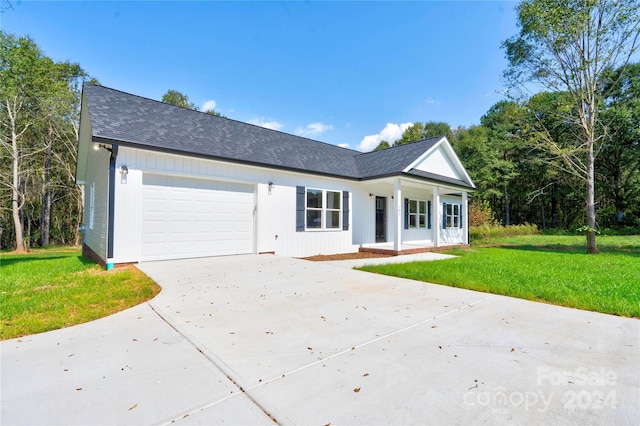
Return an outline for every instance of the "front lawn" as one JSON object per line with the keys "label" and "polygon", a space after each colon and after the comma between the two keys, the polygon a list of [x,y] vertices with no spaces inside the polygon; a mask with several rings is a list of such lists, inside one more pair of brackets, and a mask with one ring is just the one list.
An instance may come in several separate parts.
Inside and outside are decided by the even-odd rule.
{"label": "front lawn", "polygon": [[79,248],[56,248],[54,249],[37,249],[28,254],[16,254],[4,253],[0,254],[0,339],[7,339],[61,328],[97,319],[134,306],[155,296],[161,290],[153,281],[137,269],[131,266],[110,271],[105,271],[93,262],[81,257]]}
{"label": "front lawn", "polygon": [[598,242],[601,253],[597,255],[584,254],[583,243],[584,237],[536,235],[532,236],[508,238],[491,242],[495,247],[477,247],[449,251],[458,258],[437,261],[363,267],[362,270],[389,275],[532,300],[543,301],[569,307],[631,317],[640,317],[640,237],[601,237]]}

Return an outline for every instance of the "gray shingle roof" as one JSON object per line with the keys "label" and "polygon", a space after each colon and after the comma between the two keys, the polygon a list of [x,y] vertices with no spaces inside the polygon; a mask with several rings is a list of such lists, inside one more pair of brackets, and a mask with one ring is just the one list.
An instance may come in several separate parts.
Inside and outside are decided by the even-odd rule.
{"label": "gray shingle roof", "polygon": [[[435,138],[374,152],[365,153],[233,120],[183,108],[97,85],[85,84],[83,90],[94,140],[135,147],[223,160],[334,176],[359,180],[392,175],[401,175],[403,170],[442,138]],[[465,182],[459,181],[455,184],[471,187]],[[441,176],[430,180],[448,181]]]}
{"label": "gray shingle roof", "polygon": [[363,178],[368,179],[399,174],[419,157],[443,138],[441,137],[437,137],[393,147],[382,150],[365,153],[360,153],[355,157],[358,170]]}

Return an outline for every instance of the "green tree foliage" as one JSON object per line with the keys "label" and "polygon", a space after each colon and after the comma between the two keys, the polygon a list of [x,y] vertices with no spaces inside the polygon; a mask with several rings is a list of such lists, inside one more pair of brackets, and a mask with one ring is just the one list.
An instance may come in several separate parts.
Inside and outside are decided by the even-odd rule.
{"label": "green tree foliage", "polygon": [[162,97],[162,102],[163,102],[177,106],[194,110],[199,110],[197,106],[189,100],[187,95],[175,90],[169,89]]}
{"label": "green tree foliage", "polygon": [[451,141],[453,137],[453,132],[451,128],[447,123],[430,121],[425,123],[417,122],[415,123],[404,131],[400,139],[394,143],[394,146],[404,145],[405,144],[415,142],[429,138],[445,136]]}
{"label": "green tree foliage", "polygon": [[640,64],[630,64],[606,74],[603,89],[603,94],[607,106],[602,113],[602,132],[605,136],[600,155],[598,156],[597,167],[602,199],[600,209],[609,214],[605,216],[604,221],[606,225],[616,224],[621,225],[626,223],[633,224],[633,219],[640,216]]}
{"label": "green tree foliage", "polygon": [[390,148],[392,146],[386,140],[382,140],[374,150],[374,151],[378,151],[384,149]]}
{"label": "green tree foliage", "polygon": [[76,157],[80,82],[87,76],[78,64],[67,62],[55,62],[41,51],[33,40],[0,32],[0,153],[0,230],[0,245],[22,251],[31,244],[68,243],[79,242],[77,228],[81,220],[82,208],[82,191],[74,183],[74,173]]}
{"label": "green tree foliage", "polygon": [[595,231],[596,225],[595,194],[595,158],[605,135],[598,132],[600,115],[603,106],[602,91],[603,74],[609,69],[615,69],[625,64],[637,49],[640,24],[640,0],[525,0],[517,6],[519,33],[503,43],[509,64],[504,76],[513,88],[530,89],[533,84],[548,90],[567,92],[573,104],[569,114],[558,119],[576,123],[580,131],[575,134],[572,146],[561,150],[558,141],[547,139],[547,148],[552,155],[558,156],[564,162],[564,169],[585,181],[587,253],[597,253]]}

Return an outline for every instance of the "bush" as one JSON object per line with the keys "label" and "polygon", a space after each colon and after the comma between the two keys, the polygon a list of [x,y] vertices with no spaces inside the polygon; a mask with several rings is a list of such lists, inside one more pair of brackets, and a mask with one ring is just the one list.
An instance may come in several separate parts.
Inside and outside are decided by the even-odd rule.
{"label": "bush", "polygon": [[536,225],[526,224],[521,225],[511,225],[507,226],[495,225],[470,226],[469,231],[469,237],[471,241],[491,239],[505,237],[528,235],[535,235],[540,233]]}
{"label": "bush", "polygon": [[469,225],[470,227],[487,225],[485,226],[494,226],[498,225],[498,223],[494,216],[488,201],[478,199],[474,199],[469,205],[468,209],[469,221]]}

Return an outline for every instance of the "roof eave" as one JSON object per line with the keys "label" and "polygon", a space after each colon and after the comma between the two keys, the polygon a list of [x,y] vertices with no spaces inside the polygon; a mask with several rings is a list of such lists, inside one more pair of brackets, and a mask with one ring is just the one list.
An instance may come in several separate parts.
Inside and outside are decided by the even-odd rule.
{"label": "roof eave", "polygon": [[94,135],[92,140],[94,143],[117,144],[120,146],[143,150],[190,157],[244,165],[247,166],[267,168],[291,172],[309,174],[319,176],[356,181],[361,180],[357,177],[334,174],[325,172],[309,170],[258,162],[211,155],[161,147],[141,144],[130,141],[108,138]]}

